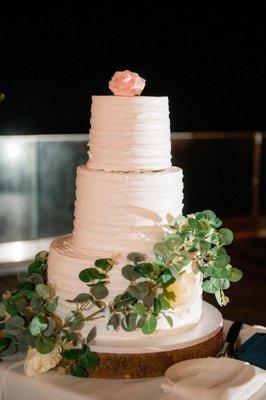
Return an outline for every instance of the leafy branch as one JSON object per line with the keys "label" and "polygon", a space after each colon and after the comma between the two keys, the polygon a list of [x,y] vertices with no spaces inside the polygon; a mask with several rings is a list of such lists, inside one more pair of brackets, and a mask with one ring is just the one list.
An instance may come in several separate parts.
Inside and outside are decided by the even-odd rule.
{"label": "leafy branch", "polygon": [[88,310],[95,305],[100,306],[99,300],[85,293],[78,295],[73,301],[77,306],[77,310],[70,312],[66,317],[64,322],[58,317],[55,314],[59,298],[55,296],[55,291],[53,287],[47,284],[47,266],[48,252],[40,252],[35,256],[35,260],[28,266],[28,270],[18,275],[18,280],[16,289],[12,291],[6,291],[2,297],[0,304],[0,326],[0,358],[19,352],[26,353],[30,347],[35,349],[42,354],[47,354],[53,351],[56,345],[60,345],[62,349],[62,358],[57,367],[75,376],[87,377],[89,373],[89,369],[95,367],[98,363],[98,355],[90,350],[89,342],[95,338],[96,334],[96,327],[91,330],[86,339],[83,339],[78,331],[84,326],[84,318],[80,311]]}

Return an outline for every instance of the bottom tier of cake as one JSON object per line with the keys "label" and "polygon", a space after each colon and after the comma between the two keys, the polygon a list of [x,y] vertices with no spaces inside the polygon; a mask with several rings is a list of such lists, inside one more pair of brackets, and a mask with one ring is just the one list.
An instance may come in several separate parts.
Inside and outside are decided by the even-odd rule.
{"label": "bottom tier of cake", "polygon": [[[150,335],[144,335],[140,329],[132,332],[127,332],[120,328],[111,332],[106,329],[108,316],[100,318],[96,320],[87,322],[82,330],[84,337],[95,324],[97,327],[97,341],[103,342],[130,341],[134,342],[139,339],[172,335],[183,332],[195,326],[200,321],[202,310],[202,301],[201,274],[193,269],[193,267],[190,263],[186,268],[186,272],[180,280],[176,281],[175,288],[176,299],[173,310],[164,313],[170,315],[173,321],[173,327],[171,328],[164,317],[159,318],[156,331]],[[77,294],[86,292],[87,288],[86,284],[79,279],[79,274],[82,269],[93,267],[96,259],[105,257],[112,258],[112,254],[87,254],[78,252],[73,245],[71,235],[67,235],[55,239],[51,245],[48,262],[48,282],[55,287],[56,293],[59,297],[59,302],[57,312],[59,317],[64,318],[70,311],[75,310],[75,305],[66,301],[74,298]],[[109,295],[104,301],[107,305],[116,296],[124,291],[127,287],[129,283],[121,274],[122,267],[127,264],[126,255],[120,255],[119,261],[108,274],[110,282],[108,284]],[[94,312],[93,308],[90,313]]]}

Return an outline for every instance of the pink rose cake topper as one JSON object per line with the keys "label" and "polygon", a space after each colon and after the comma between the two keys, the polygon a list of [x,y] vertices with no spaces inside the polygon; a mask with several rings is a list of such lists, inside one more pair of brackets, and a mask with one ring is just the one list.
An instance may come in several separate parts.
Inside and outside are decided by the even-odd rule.
{"label": "pink rose cake topper", "polygon": [[114,95],[121,96],[131,96],[140,95],[143,90],[145,86],[146,81],[142,78],[136,73],[128,70],[123,71],[117,71],[109,82],[109,88],[113,93]]}

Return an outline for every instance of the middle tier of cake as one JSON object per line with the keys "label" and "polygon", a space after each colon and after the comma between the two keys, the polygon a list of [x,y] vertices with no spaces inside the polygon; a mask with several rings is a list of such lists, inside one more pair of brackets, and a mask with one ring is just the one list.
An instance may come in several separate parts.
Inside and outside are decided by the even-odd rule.
{"label": "middle tier of cake", "polygon": [[183,200],[183,177],[181,168],[172,167],[163,171],[139,173],[128,173],[96,171],[86,166],[80,166],[77,170],[75,211],[74,229],[72,240],[73,247],[82,252],[92,252],[99,255],[107,252],[111,254],[118,252],[125,254],[135,251],[141,252],[149,256],[152,251],[153,243],[162,240],[164,233],[164,227],[167,223],[167,219],[182,214]]}

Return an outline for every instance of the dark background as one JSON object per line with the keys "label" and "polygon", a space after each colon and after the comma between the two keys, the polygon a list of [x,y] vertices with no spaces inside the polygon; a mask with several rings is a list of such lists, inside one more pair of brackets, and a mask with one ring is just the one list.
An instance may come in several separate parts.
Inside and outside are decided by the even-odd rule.
{"label": "dark background", "polygon": [[175,2],[116,2],[108,3],[92,1],[60,2],[39,2],[35,5],[10,1],[5,9],[2,4],[0,26],[0,92],[5,93],[6,99],[0,106],[0,134],[47,133],[64,133],[87,132],[89,122],[89,97],[93,94],[108,94],[108,81],[116,70],[130,69],[137,72],[147,80],[145,95],[168,95],[170,99],[172,131],[206,130],[262,130],[266,128],[266,89],[265,74],[266,66],[265,5],[254,9],[249,5],[236,8],[216,4],[207,8],[177,7]]}

